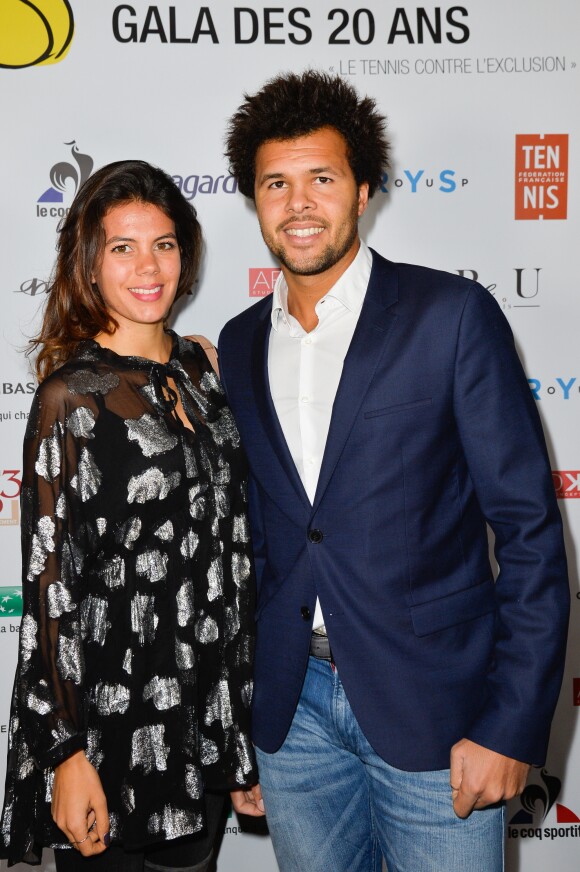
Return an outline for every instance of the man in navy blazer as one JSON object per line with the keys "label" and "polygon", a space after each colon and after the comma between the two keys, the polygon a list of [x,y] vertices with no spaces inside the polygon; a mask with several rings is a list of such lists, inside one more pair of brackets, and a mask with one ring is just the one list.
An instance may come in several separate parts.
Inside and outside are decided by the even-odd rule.
{"label": "man in navy blazer", "polygon": [[[482,286],[449,273],[388,261],[359,240],[358,220],[379,183],[388,158],[383,117],[343,79],[311,71],[277,77],[243,103],[230,122],[226,152],[242,193],[254,200],[264,240],[282,266],[275,292],[227,323],[218,342],[222,378],[250,463],[250,515],[258,578],[257,630],[253,722],[264,804],[281,872],[379,870],[383,854],[390,872],[499,872],[503,867],[504,801],[523,791],[529,766],[543,764],[563,669],[569,598],[562,532],[541,425],[507,322],[491,295]],[[499,573],[495,579],[488,555],[487,526],[493,531]]]}

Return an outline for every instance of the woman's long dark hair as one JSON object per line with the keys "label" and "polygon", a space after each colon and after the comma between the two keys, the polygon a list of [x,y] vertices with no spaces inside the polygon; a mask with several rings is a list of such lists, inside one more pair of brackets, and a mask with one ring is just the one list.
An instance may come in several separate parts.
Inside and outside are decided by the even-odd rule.
{"label": "woman's long dark hair", "polygon": [[113,333],[118,325],[110,315],[100,292],[91,278],[104,246],[103,218],[113,206],[131,202],[156,205],[174,222],[181,258],[181,272],[175,299],[190,291],[195,280],[202,252],[202,231],[193,205],[184,198],[170,176],[160,169],[140,160],[126,160],[107,164],[87,179],[76,194],[70,209],[59,230],[56,261],[48,292],[41,331],[30,343],[28,354],[37,351],[36,372],[40,382],[73,355],[79,342],[103,332]]}

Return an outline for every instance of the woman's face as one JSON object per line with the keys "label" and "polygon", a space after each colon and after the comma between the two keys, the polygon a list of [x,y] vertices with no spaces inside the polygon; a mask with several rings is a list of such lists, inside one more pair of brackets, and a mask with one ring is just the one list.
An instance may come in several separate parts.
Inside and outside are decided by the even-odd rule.
{"label": "woman's face", "polygon": [[181,258],[173,221],[158,207],[152,204],[140,202],[130,202],[112,207],[102,220],[105,242],[100,261],[91,276],[91,281],[97,284],[109,312],[118,323],[120,329],[138,324],[152,324],[164,321],[175,298],[181,270]]}

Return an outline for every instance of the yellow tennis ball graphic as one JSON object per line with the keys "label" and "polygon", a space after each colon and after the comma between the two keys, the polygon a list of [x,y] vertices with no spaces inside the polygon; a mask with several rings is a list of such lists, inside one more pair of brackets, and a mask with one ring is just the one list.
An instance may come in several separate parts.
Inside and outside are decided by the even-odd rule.
{"label": "yellow tennis ball graphic", "polygon": [[57,63],[64,58],[68,51],[74,31],[73,13],[68,0],[0,0],[0,67],[17,69],[31,66]]}

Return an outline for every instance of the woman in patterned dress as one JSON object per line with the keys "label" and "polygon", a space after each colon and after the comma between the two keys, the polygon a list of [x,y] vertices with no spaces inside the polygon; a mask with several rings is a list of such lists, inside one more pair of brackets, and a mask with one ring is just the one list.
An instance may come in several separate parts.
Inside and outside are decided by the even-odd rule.
{"label": "woman in patterned dress", "polygon": [[120,161],[98,170],[80,189],[59,232],[57,263],[39,337],[35,341],[39,382],[25,435],[22,498],[23,610],[18,667],[12,703],[4,810],[0,827],[0,854],[10,862],[38,862],[44,845],[55,849],[57,870],[206,870],[227,789],[238,812],[263,814],[249,731],[254,580],[246,511],[246,461],[219,380],[201,346],[168,330],[166,321],[174,301],[192,288],[200,258],[201,232],[194,209],[164,172],[141,161]]}

